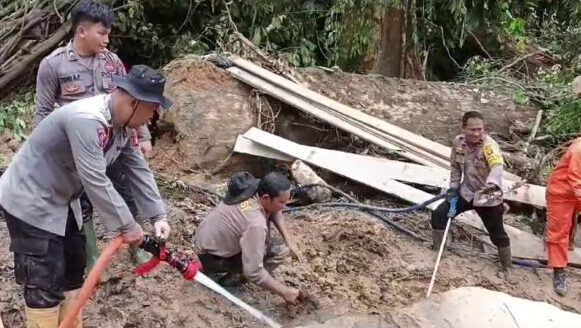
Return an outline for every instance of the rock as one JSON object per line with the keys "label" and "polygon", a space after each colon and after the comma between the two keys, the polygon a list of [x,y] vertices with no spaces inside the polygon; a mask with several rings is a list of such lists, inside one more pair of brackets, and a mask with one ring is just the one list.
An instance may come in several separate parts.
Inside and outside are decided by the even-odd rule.
{"label": "rock", "polygon": [[[310,185],[314,184],[327,185],[325,181],[316,174],[312,168],[300,160],[296,160],[291,166],[291,172],[296,181],[302,186]],[[331,191],[327,188],[316,186],[318,187],[311,187],[306,190],[308,196],[312,202],[323,202],[331,200],[332,196]]]}
{"label": "rock", "polygon": [[163,68],[167,79],[166,93],[174,102],[172,110],[166,113],[162,122],[171,125],[176,132],[177,150],[180,162],[189,169],[211,169],[222,163],[229,155],[238,135],[247,131],[256,121],[256,116],[249,103],[250,88],[234,79],[224,70],[207,61],[195,57],[185,59],[175,60]]}

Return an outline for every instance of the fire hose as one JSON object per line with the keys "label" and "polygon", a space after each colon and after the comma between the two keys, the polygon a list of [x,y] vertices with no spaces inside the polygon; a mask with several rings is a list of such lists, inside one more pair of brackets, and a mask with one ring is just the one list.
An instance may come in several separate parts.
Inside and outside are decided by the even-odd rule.
{"label": "fire hose", "polygon": [[[199,271],[202,267],[201,262],[188,259],[169,250],[166,246],[165,241],[146,235],[139,247],[153,255],[149,261],[137,267],[133,272],[138,275],[144,275],[153,271],[160,263],[164,262],[175,268],[187,280],[193,280],[220,294],[235,304],[247,311],[256,318],[274,328],[279,328],[282,326],[268,317],[261,312],[240,300]],[[109,261],[117,252],[123,244],[123,239],[120,235],[104,249],[81,289],[79,296],[70,312],[68,312],[58,328],[70,328],[73,324],[92,294]]]}

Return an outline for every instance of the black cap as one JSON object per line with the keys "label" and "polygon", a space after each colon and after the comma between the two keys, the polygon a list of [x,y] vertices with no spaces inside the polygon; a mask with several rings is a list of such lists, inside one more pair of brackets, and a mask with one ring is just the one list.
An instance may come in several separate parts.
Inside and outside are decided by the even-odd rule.
{"label": "black cap", "polygon": [[142,101],[160,104],[164,109],[168,109],[172,106],[173,102],[164,95],[165,78],[162,74],[148,66],[144,65],[134,65],[126,76],[114,76],[113,81],[117,87],[122,88],[135,98]]}
{"label": "black cap", "polygon": [[230,179],[228,183],[228,190],[223,202],[228,205],[236,204],[246,200],[252,197],[257,191],[260,180],[256,178],[248,172],[241,172],[233,175]]}

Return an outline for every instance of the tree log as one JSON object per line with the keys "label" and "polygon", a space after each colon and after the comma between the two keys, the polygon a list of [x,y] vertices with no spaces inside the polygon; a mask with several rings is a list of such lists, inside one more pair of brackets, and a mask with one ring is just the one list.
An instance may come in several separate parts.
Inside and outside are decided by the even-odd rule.
{"label": "tree log", "polygon": [[32,70],[40,60],[58,45],[66,36],[70,28],[70,23],[66,23],[48,39],[40,43],[34,47],[31,53],[18,63],[13,66],[10,70],[3,75],[0,76],[0,99],[7,95],[18,86],[18,83],[11,83],[20,76],[24,75]]}

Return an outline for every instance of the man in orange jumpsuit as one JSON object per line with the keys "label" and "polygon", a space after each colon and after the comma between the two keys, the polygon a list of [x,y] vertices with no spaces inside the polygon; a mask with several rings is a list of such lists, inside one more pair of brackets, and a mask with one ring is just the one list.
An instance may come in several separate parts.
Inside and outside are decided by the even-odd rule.
{"label": "man in orange jumpsuit", "polygon": [[[581,137],[573,141],[551,174],[548,180],[546,192],[547,206],[547,248],[548,252],[549,266],[553,268],[554,273],[553,280],[554,289],[557,294],[564,296],[567,291],[567,285],[565,273],[565,269],[568,263],[568,256],[570,235],[574,222],[581,207]],[[573,83],[573,90],[577,95],[581,95],[581,78],[577,77]]]}

